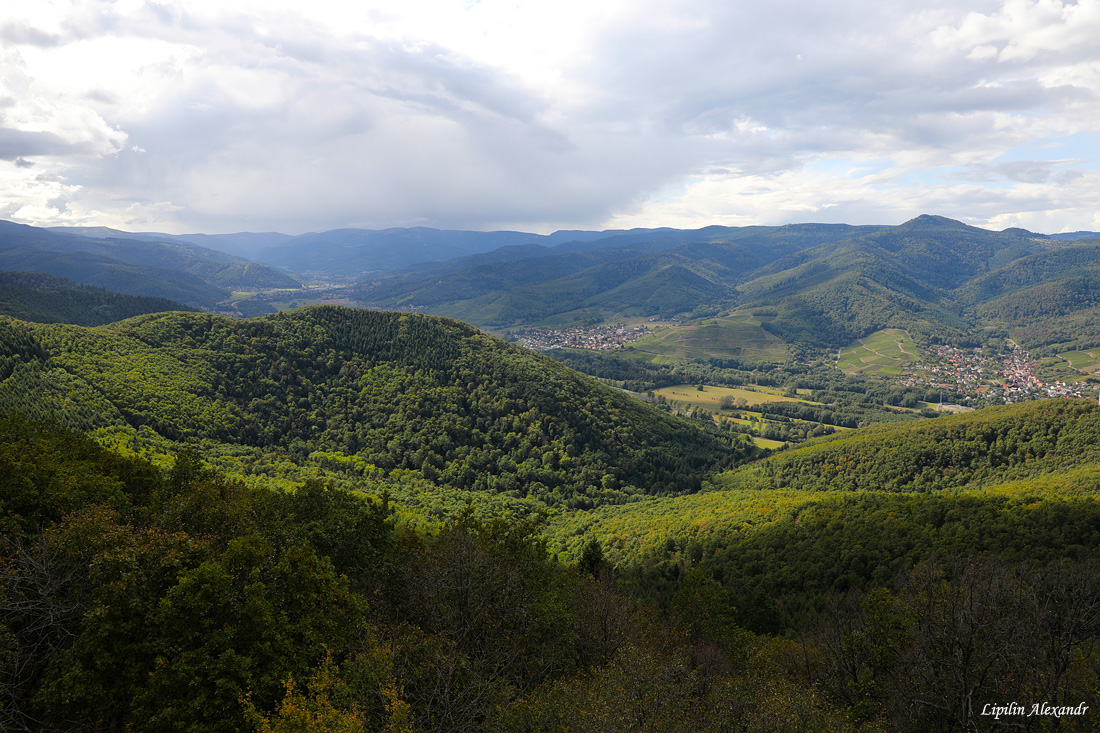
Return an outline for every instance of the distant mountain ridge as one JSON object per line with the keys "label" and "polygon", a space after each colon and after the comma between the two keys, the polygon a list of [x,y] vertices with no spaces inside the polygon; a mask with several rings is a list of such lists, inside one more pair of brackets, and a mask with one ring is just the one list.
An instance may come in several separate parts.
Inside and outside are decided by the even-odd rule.
{"label": "distant mountain ridge", "polygon": [[807,246],[848,238],[879,227],[806,224],[780,227],[707,227],[697,230],[649,230],[620,233],[587,242],[571,242],[551,248],[510,248],[430,266],[423,265],[360,285],[358,296],[363,302],[384,306],[417,305],[437,308],[441,314],[485,325],[499,326],[546,318],[553,315],[589,311],[580,317],[637,306],[646,314],[672,315],[708,302],[727,302],[737,295],[732,288],[769,261]]}
{"label": "distant mountain ridge", "polygon": [[94,238],[116,238],[155,242],[181,242],[193,244],[237,256],[253,259],[257,253],[266,248],[276,246],[292,239],[294,236],[273,232],[261,233],[207,234],[197,233],[180,235],[152,232],[131,232],[105,227],[49,227],[48,230],[60,234],[70,234]]}
{"label": "distant mountain ridge", "polygon": [[40,273],[0,271],[0,314],[21,320],[43,323],[64,323],[85,326],[96,326],[150,313],[192,310],[186,306],[164,298],[127,295],[91,286],[81,286],[67,279]]}
{"label": "distant mountain ridge", "polygon": [[209,308],[230,295],[230,290],[237,287],[258,288],[299,287],[297,280],[266,265],[184,241],[158,241],[66,233],[0,221],[0,269],[46,273],[65,278],[79,284],[96,286],[136,296],[163,297],[197,307]]}
{"label": "distant mountain ridge", "polygon": [[[835,348],[882,328],[899,327],[930,338],[961,339],[978,337],[974,329],[1010,328],[1033,344],[1037,339],[1019,330],[1037,317],[982,306],[983,301],[1008,294],[1007,285],[991,288],[997,278],[1020,279],[1013,268],[1028,268],[1040,310],[1061,298],[1060,315],[1090,305],[1083,282],[1067,278],[1100,272],[1100,251],[1087,238],[1053,237],[1016,228],[993,232],[939,216],[923,215],[897,226],[799,225],[736,228],[712,227],[687,232],[659,231],[617,235],[580,244],[504,248],[472,257],[418,266],[360,283],[356,293],[361,302],[382,307],[415,307],[494,328],[589,321],[622,316],[696,316],[731,308],[763,309],[776,314],[765,328],[789,343]],[[1059,340],[1073,343],[1078,337],[1055,328]],[[1085,328],[1085,318],[1076,319],[1074,334]],[[1056,293],[1049,281],[1063,282]]]}
{"label": "distant mountain ridge", "polygon": [[[323,280],[358,281],[349,292],[350,301],[371,307],[424,310],[496,329],[598,322],[608,318],[651,316],[694,318],[737,307],[774,313],[765,328],[789,344],[834,348],[882,328],[897,327],[931,338],[974,340],[1000,329],[1031,345],[1100,343],[1100,327],[1090,327],[1094,305],[1089,294],[1100,277],[1100,233],[1080,232],[1044,235],[1013,227],[996,233],[939,216],[923,215],[897,226],[856,226],[841,224],[612,230],[602,232],[567,230],[545,235],[512,231],[478,232],[425,228],[345,229],[294,236],[271,234],[175,235],[160,243],[155,260],[148,253],[140,265],[181,269],[178,261],[197,240],[221,247],[250,247],[266,264]],[[84,269],[111,273],[77,280],[128,292],[139,292],[138,281],[155,282],[152,292],[192,304],[209,304],[227,282],[207,271],[219,257],[208,253],[203,268],[190,267],[172,279],[167,273],[129,270],[97,261],[94,257],[134,257],[135,239],[114,238],[114,230],[81,229],[95,244],[44,265],[41,245],[32,258],[0,263],[13,269],[46,271],[73,278]],[[143,233],[149,243],[166,236]]]}

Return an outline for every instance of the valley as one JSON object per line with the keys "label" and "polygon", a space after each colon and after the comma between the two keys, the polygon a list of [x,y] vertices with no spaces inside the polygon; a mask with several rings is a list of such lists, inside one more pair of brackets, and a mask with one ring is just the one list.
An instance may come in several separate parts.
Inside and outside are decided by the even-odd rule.
{"label": "valley", "polygon": [[932,3],[815,2],[219,2],[215,0],[0,1],[0,733],[1097,733],[1100,723],[1100,0],[968,0]]}
{"label": "valley", "polygon": [[[895,227],[831,225],[553,233],[338,230],[301,239],[267,235],[197,238],[0,228],[0,254],[33,270],[0,275],[0,726],[4,729],[503,731],[556,730],[992,730],[966,706],[1041,695],[1055,704],[1100,706],[1100,405],[1100,344],[1092,275],[1100,266],[1094,232],[1063,239],[1014,229],[996,233],[928,215]],[[1087,717],[1060,720],[1060,730],[1092,730]],[[207,247],[249,248],[260,263]]]}

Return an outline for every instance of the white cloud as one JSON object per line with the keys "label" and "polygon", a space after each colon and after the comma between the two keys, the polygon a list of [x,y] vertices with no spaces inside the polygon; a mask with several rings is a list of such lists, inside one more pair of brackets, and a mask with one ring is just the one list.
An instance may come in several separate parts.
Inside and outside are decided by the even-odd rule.
{"label": "white cloud", "polygon": [[349,225],[547,228],[637,224],[681,226],[821,220],[889,223],[926,211],[978,222],[1033,221],[1057,230],[1094,226],[1096,159],[1058,143],[1095,130],[1100,84],[1100,0],[1025,0],[910,3],[894,0],[818,3],[796,0],[751,4],[712,0],[581,2],[415,0],[407,3],[178,0],[174,2],[59,0],[0,8],[0,162],[0,213],[32,223],[134,221],[149,229],[304,231]]}

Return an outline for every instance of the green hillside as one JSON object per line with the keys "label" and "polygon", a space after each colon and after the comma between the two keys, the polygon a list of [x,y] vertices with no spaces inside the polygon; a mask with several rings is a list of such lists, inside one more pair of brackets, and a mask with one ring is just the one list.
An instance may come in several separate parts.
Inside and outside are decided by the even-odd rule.
{"label": "green hillside", "polygon": [[846,434],[772,458],[752,468],[726,475],[725,486],[779,488],[794,485],[807,490],[839,490],[920,492],[967,488],[1042,477],[1045,482],[1058,485],[1058,494],[1072,495],[1092,492],[1094,485],[1081,469],[1100,471],[1100,408],[1084,400],[1045,400],[1001,407],[993,407],[953,417],[917,423],[873,426],[855,434]]}
{"label": "green hillside", "polygon": [[[918,343],[978,341],[1006,327],[1020,343],[1076,348],[1098,345],[1090,296],[1100,251],[1095,243],[1080,245],[1016,229],[993,232],[941,217],[924,215],[898,226],[861,228],[767,227],[690,232],[662,231],[600,239],[572,246],[520,248],[432,266],[362,284],[354,290],[355,299],[382,306],[413,306],[500,330],[520,326],[558,327],[651,316],[689,318],[729,310],[773,313],[775,317],[763,325],[775,338],[797,351],[839,349],[882,329],[905,329]],[[680,358],[731,357],[738,351],[725,332],[700,332],[691,348],[670,347]],[[705,321],[697,321],[688,327],[705,327]],[[1061,325],[1053,319],[1068,316]]]}
{"label": "green hillside", "polygon": [[0,268],[7,271],[22,271],[42,273],[64,278],[79,284],[142,297],[162,297],[189,305],[210,307],[230,294],[228,290],[209,283],[197,276],[184,272],[134,265],[89,252],[42,252],[18,247],[0,250]]}
{"label": "green hillside", "polygon": [[899,374],[908,363],[921,357],[922,353],[906,332],[900,329],[886,329],[859,340],[838,351],[837,367],[847,374],[882,374],[886,375]]}
{"label": "green hillside", "polygon": [[764,329],[763,324],[773,319],[768,316],[759,316],[745,312],[736,312],[726,316],[704,319],[680,326],[664,327],[630,345],[635,353],[652,355],[656,358],[673,359],[724,359],[735,358],[764,361],[786,359],[789,353],[784,343],[776,336]]}
{"label": "green hillside", "polygon": [[823,347],[841,347],[883,328],[902,328],[922,337],[960,338],[971,326],[954,301],[952,290],[1000,265],[1041,250],[1041,240],[1016,233],[993,233],[939,217],[923,216],[909,222],[844,242],[820,246],[773,263],[754,279],[740,286],[742,301],[776,307],[778,314],[773,331],[789,343],[801,341]]}
{"label": "green hillside", "polygon": [[45,323],[68,323],[87,326],[100,325],[143,314],[174,310],[190,310],[185,306],[163,298],[132,296],[92,287],[81,287],[69,280],[39,273],[13,272],[0,271],[0,314],[17,319]]}
{"label": "green hillside", "polygon": [[[1091,731],[1100,708],[1100,407],[1091,399],[1048,399],[943,416],[922,408],[931,386],[883,379],[922,353],[987,339],[998,357],[1021,345],[1050,352],[1043,368],[1100,370],[1096,290],[1100,245],[1059,242],[1020,230],[989,232],[937,217],[921,217],[896,228],[780,227],[619,233],[614,248],[590,240],[479,255],[453,271],[442,262],[357,288],[474,316],[482,323],[588,323],[628,313],[655,329],[642,339],[604,351],[561,348],[537,355],[447,317],[317,306],[246,320],[192,312],[148,313],[94,327],[0,317],[0,730],[397,731],[989,731],[1005,729],[979,711],[1011,700],[1089,707],[1089,714],[1025,720],[1022,729]],[[15,305],[42,313],[97,312],[101,291],[70,293],[51,277],[17,275]]]}
{"label": "green hillside", "polygon": [[71,280],[77,283],[144,297],[160,297],[194,306],[209,308],[228,296],[232,287],[272,288],[300,286],[297,280],[268,266],[185,242],[158,242],[81,236],[0,221],[0,270],[46,273]]}
{"label": "green hillside", "polygon": [[354,293],[361,302],[379,306],[412,305],[428,307],[432,312],[487,326],[502,327],[519,324],[558,323],[599,320],[629,313],[636,315],[673,315],[734,298],[731,288],[767,263],[790,252],[876,229],[834,225],[793,225],[782,227],[707,228],[688,232],[672,230],[619,235],[555,248],[531,248],[524,259],[512,259],[522,253],[516,248],[507,248],[499,260],[483,255],[431,266],[426,274],[418,269],[360,285]]}
{"label": "green hillside", "polygon": [[[1052,705],[1098,705],[1095,661],[1100,642],[1100,406],[1080,400],[1052,400],[848,431],[739,466],[757,453],[741,435],[678,418],[456,321],[426,316],[316,307],[246,321],[194,313],[158,313],[94,328],[0,320],[0,411],[15,407],[34,419],[57,417],[118,447],[112,452],[84,436],[14,418],[0,419],[0,662],[0,727],[15,730],[65,727],[212,731],[337,730],[631,730],[643,719],[656,730],[966,730],[956,711],[1047,690]],[[778,368],[745,372],[759,380],[791,378],[815,398],[760,406],[817,419],[844,408],[841,387],[868,389],[864,376],[834,384],[824,367],[784,377]],[[717,368],[703,362],[672,368],[612,358],[603,368],[673,379]],[[436,508],[444,498],[469,505],[428,525],[409,513],[418,505]],[[134,456],[152,443],[173,453],[159,467]],[[915,710],[892,705],[906,694],[930,703]],[[520,502],[537,500],[546,517],[544,526]],[[1088,718],[1065,720],[1065,730],[1089,730]],[[741,394],[733,384],[700,398]],[[210,468],[237,465],[236,479]]]}
{"label": "green hillside", "polygon": [[968,283],[960,292],[960,300],[973,304],[987,302],[1014,292],[1025,290],[1047,282],[1096,275],[1100,253],[1100,244],[1092,242],[1036,254],[1017,260]]}
{"label": "green hillside", "polygon": [[934,335],[947,340],[957,339],[966,334],[968,323],[952,312],[945,298],[918,299],[882,284],[881,277],[869,277],[851,270],[824,283],[780,299],[763,298],[760,304],[775,307],[777,316],[767,327],[771,332],[790,343],[802,343],[823,349],[846,345],[859,338],[887,328],[900,328],[926,339]]}
{"label": "green hillside", "polygon": [[46,418],[73,405],[35,404],[35,394],[70,394],[68,399],[112,406],[102,415],[120,416],[130,427],[147,427],[172,440],[207,440],[286,452],[303,460],[316,451],[356,458],[383,471],[411,470],[447,486],[534,497],[552,504],[587,504],[623,500],[631,495],[694,491],[707,471],[754,454],[747,440],[674,417],[546,359],[505,343],[458,322],[431,317],[324,307],[316,307],[258,319],[238,320],[206,314],[172,313],[146,316],[95,329],[10,323],[4,326],[5,338],[14,343],[0,388],[0,407],[29,410]]}
{"label": "green hillside", "polygon": [[691,310],[700,305],[724,301],[733,294],[725,283],[731,276],[726,265],[709,262],[694,262],[675,254],[662,253],[616,260],[564,276],[554,270],[558,258],[544,263],[541,269],[555,276],[550,280],[496,290],[475,298],[435,306],[432,311],[481,325],[501,327],[522,323],[599,319],[627,311],[639,315],[670,315]]}
{"label": "green hillside", "polygon": [[576,565],[551,558],[534,522],[504,518],[480,521],[468,513],[424,536],[397,525],[389,505],[311,481],[291,493],[244,486],[204,467],[199,451],[183,452],[165,469],[106,450],[83,436],[15,419],[0,418],[0,573],[1,728],[12,731],[65,729],[206,731],[420,731],[629,730],[641,718],[657,730],[721,730],[751,720],[784,730],[856,731],[842,708],[815,694],[812,680],[783,671],[786,650],[765,639],[708,626],[705,614],[671,617],[641,605],[616,587],[597,551]]}
{"label": "green hillside", "polygon": [[[396,276],[373,283],[361,285],[356,294],[361,300],[398,305],[411,304],[429,306],[475,298],[485,293],[554,280],[611,261],[628,258],[635,253],[628,250],[607,250],[607,251],[571,253],[557,257],[531,256],[514,261],[505,261],[448,270],[445,277],[430,277],[418,271],[408,275]],[[549,250],[539,248],[540,252]]]}
{"label": "green hillside", "polygon": [[[1060,685],[1066,699],[1095,701],[1095,644],[1100,641],[1098,565],[1100,561],[1100,406],[1079,400],[1050,400],[919,422],[876,427],[840,434],[726,473],[715,491],[579,512],[560,518],[551,529],[551,545],[578,556],[594,538],[637,595],[677,607],[711,607],[728,624],[796,639],[792,654],[829,699],[846,703],[854,719],[876,720],[887,730],[914,731],[964,729],[968,702],[1024,698],[1035,685]],[[898,697],[928,700],[927,708],[892,707]],[[1092,722],[1077,719],[1070,728],[1088,731]],[[1066,622],[1076,629],[1065,637]]]}
{"label": "green hillside", "polygon": [[960,291],[959,300],[968,305],[981,322],[1004,330],[1025,348],[1041,349],[1045,352],[1093,347],[1100,344],[1100,332],[1095,325],[1100,303],[1096,295],[1100,280],[1100,246],[1093,242],[1025,257],[974,281]]}
{"label": "green hillside", "polygon": [[[942,507],[967,506],[971,512],[997,506],[999,511],[1037,510],[1046,504],[1079,506],[1090,529],[1083,535],[1062,534],[1037,538],[1048,530],[1021,530],[1015,524],[997,528],[998,532],[1021,531],[1014,545],[1021,554],[1071,551],[1073,545],[1090,553],[1100,551],[1100,506],[1097,488],[1100,477],[1100,406],[1081,400],[1046,400],[978,411],[934,420],[880,425],[830,436],[726,473],[717,482],[720,491],[600,509],[563,520],[559,538],[567,547],[578,523],[596,534],[619,562],[628,563],[640,557],[676,556],[694,542],[709,547],[704,556],[717,558],[739,543],[750,541],[757,532],[797,520],[801,512],[842,514],[864,526],[866,511],[905,505],[907,511],[940,512],[940,523],[950,519],[953,534],[962,530]],[[939,539],[925,527],[897,527],[898,533],[859,544],[886,563],[885,569],[864,561],[862,574],[844,581],[859,584],[888,582],[901,567],[885,548],[903,546],[911,563],[927,552],[950,549],[961,552],[981,551],[976,535],[961,533]],[[829,552],[860,552],[859,548],[837,548]]]}

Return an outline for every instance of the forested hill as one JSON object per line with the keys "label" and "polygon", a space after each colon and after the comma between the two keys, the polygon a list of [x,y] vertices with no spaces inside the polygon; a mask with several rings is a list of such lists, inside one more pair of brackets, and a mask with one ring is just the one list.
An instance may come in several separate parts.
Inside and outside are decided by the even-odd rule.
{"label": "forested hill", "polygon": [[485,489],[582,507],[644,494],[696,491],[705,473],[756,455],[756,449],[743,437],[666,413],[545,358],[509,344],[456,321],[422,315],[353,310],[326,305],[246,321],[207,314],[175,312],[144,316],[97,329],[0,321],[0,412],[17,408],[32,417],[60,419],[76,429],[121,422],[151,428],[172,440],[210,440],[280,450],[301,458],[319,451],[338,461],[350,457],[383,470],[410,469],[437,483],[468,489]]}
{"label": "forested hill", "polygon": [[649,315],[688,312],[699,306],[730,302],[736,295],[731,287],[762,266],[789,253],[878,229],[843,225],[798,224],[779,227],[708,227],[697,230],[662,230],[625,233],[583,242],[565,242],[553,247],[508,247],[481,255],[420,267],[379,280],[372,278],[359,284],[356,297],[362,302],[386,306],[412,304],[477,324],[499,326],[536,322],[547,317],[587,318],[606,309],[616,312],[632,308]]}
{"label": "forested hill", "polygon": [[[1100,412],[1095,402],[1077,399],[1057,399],[1016,404],[926,421],[874,426],[824,439],[736,469],[715,481],[722,490],[577,513],[555,529],[560,546],[578,546],[585,531],[596,536],[617,564],[635,567],[637,588],[652,597],[668,596],[682,585],[685,573],[698,572],[722,584],[730,612],[744,627],[769,633],[811,628],[833,613],[843,598],[887,588],[919,615],[919,603],[903,589],[924,569],[937,564],[955,565],[936,579],[967,586],[964,567],[985,562],[984,572],[1011,567],[1029,584],[1038,576],[1036,568],[1059,569],[1100,559]],[[1003,692],[996,687],[1013,669],[1045,670],[1049,660],[1024,655],[987,679],[970,679],[986,698]],[[992,601],[984,625],[1025,612],[1010,599]],[[966,729],[927,723],[894,725],[890,730]],[[1092,606],[1089,633],[1100,637],[1100,606]],[[928,630],[914,638],[917,646],[936,635]],[[1083,568],[1073,572],[1089,573],[1091,584],[1100,576]],[[994,655],[1000,647],[987,646],[980,653]]]}
{"label": "forested hill", "polygon": [[191,310],[185,305],[163,298],[128,295],[90,286],[80,286],[68,279],[37,273],[0,271],[0,314],[23,320],[45,323],[68,323],[87,326],[100,325],[144,314],[175,310]]}
{"label": "forested hill", "polygon": [[978,411],[927,422],[880,425],[778,455],[725,476],[724,485],[731,488],[773,489],[791,487],[806,491],[855,491],[928,492],[998,485],[1040,477],[1058,482],[1060,494],[1085,493],[1094,490],[1100,469],[1100,407],[1087,400],[1057,399],[986,408]]}
{"label": "forested hill", "polygon": [[159,242],[72,235],[0,220],[0,269],[46,273],[66,278],[83,285],[91,285],[133,295],[168,298],[194,306],[209,308],[230,295],[231,289],[239,287],[270,288],[299,287],[297,280],[268,266],[185,242]]}

